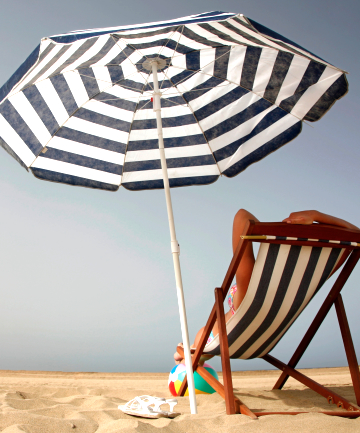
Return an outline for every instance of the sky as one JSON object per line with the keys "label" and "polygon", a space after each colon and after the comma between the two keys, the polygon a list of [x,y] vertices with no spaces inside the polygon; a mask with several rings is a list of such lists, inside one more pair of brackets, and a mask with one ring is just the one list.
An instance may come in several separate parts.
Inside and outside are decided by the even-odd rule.
{"label": "sky", "polygon": [[[159,191],[130,192],[122,188],[116,193],[39,181],[0,148],[0,260],[2,283],[0,287],[0,369],[121,372],[134,371],[169,372],[174,364],[172,357],[181,335],[164,193]],[[221,284],[232,256],[231,245],[232,219],[239,208],[246,208],[263,221],[280,221],[293,211],[315,209],[340,217],[360,226],[359,183],[360,179],[359,114],[359,35],[360,2],[344,0],[340,3],[332,0],[242,0],[182,0],[133,0],[129,2],[118,0],[31,0],[0,0],[0,86],[7,80],[44,37],[79,29],[117,26],[170,19],[213,10],[241,13],[287,37],[348,73],[349,91],[318,123],[304,124],[302,133],[296,139],[232,179],[222,177],[213,185],[172,189],[172,196],[182,272],[190,338],[204,325],[214,301],[214,288]],[[347,365],[335,312],[331,311],[299,364],[303,368]],[[287,362],[331,287],[328,281],[271,354]],[[343,297],[356,349],[360,358],[359,286],[360,266],[353,273],[343,291]],[[269,365],[262,360],[232,361],[233,370],[268,369]],[[209,361],[215,369],[220,369],[220,358]]]}

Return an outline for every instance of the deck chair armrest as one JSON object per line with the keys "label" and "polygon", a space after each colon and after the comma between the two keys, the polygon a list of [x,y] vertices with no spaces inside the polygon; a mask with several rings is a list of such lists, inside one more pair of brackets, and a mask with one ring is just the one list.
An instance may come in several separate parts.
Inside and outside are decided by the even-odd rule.
{"label": "deck chair armrest", "polygon": [[315,223],[310,225],[293,224],[289,224],[281,222],[254,222],[251,235],[266,235],[288,237],[295,237],[317,239],[323,239],[355,242],[360,243],[360,230],[354,230],[341,227]]}

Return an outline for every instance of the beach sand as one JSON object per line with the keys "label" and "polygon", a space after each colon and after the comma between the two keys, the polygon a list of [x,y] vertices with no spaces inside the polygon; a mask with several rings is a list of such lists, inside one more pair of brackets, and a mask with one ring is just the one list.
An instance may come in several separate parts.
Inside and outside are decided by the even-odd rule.
{"label": "beach sand", "polygon": [[[235,432],[295,433],[313,432],[320,433],[324,432],[351,433],[360,432],[360,419],[351,419],[336,417],[315,413],[309,413],[292,416],[277,415],[263,416],[254,422],[244,415],[226,415],[224,400],[218,395],[197,395],[198,415],[191,415],[187,396],[178,398],[179,404],[174,408],[182,414],[174,419],[162,418],[153,420],[133,417],[123,413],[116,407],[139,395],[155,395],[161,397],[171,397],[167,385],[168,373],[77,373],[30,371],[0,371],[0,431],[6,433],[63,433],[67,432],[90,433],[123,433],[138,432],[142,433]],[[337,410],[336,406],[328,404],[326,400],[290,378],[283,391],[271,391],[271,389],[280,373],[276,371],[250,371],[248,372],[233,372],[233,380],[236,395],[254,411],[319,411]],[[303,370],[307,375],[353,402],[356,403],[348,368],[312,369]]]}

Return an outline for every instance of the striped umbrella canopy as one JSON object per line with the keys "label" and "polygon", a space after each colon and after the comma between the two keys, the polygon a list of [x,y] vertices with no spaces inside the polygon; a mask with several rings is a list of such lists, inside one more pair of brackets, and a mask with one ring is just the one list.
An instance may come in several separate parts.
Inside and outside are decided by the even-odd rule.
{"label": "striped umbrella canopy", "polygon": [[[43,38],[40,44],[0,90],[0,144],[23,166],[40,179],[93,188],[116,191],[121,185],[130,190],[165,188],[181,317],[186,359],[190,361],[190,356],[179,261],[179,251],[174,228],[169,187],[210,184],[222,174],[231,178],[293,139],[301,132],[303,121],[317,121],[348,89],[345,73],[297,44],[241,14],[221,12],[210,12],[168,21],[110,28],[84,30]],[[189,387],[193,414],[197,409],[190,376]]]}
{"label": "striped umbrella canopy", "polygon": [[212,183],[222,174],[231,178],[300,134],[303,120],[316,121],[348,90],[344,72],[280,35],[242,15],[222,12],[212,12],[165,22],[101,29],[78,31],[45,38],[24,63],[0,90],[0,144],[39,179],[116,191],[120,185],[132,190],[163,188],[158,147],[156,118],[151,101],[154,89],[152,72],[144,67],[146,59],[159,58],[164,64],[158,75],[161,94],[161,113],[170,187]]}

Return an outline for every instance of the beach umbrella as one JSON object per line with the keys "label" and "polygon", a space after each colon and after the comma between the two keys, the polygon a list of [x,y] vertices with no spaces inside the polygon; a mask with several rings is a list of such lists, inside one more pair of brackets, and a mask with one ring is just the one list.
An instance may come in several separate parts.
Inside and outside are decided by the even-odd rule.
{"label": "beach umbrella", "polygon": [[210,12],[162,22],[79,31],[43,38],[40,44],[0,90],[0,144],[24,167],[40,179],[74,185],[113,191],[122,186],[130,190],[165,189],[177,290],[189,385],[191,412],[196,414],[196,407],[179,256],[170,196],[170,187],[211,184],[221,175],[232,177],[293,139],[301,132],[303,121],[316,121],[340,98],[347,92],[347,82],[344,72],[293,42],[241,14],[221,12]]}

